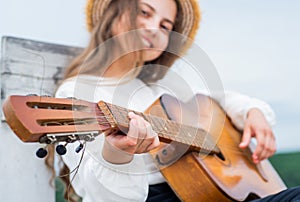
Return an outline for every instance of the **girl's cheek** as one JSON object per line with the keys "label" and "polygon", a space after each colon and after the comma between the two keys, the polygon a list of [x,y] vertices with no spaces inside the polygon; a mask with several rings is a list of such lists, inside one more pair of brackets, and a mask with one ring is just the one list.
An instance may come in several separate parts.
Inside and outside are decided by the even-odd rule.
{"label": "girl's cheek", "polygon": [[161,47],[159,48],[163,50],[164,50],[168,47],[169,41],[169,37],[167,36],[162,36],[160,43],[159,43]]}

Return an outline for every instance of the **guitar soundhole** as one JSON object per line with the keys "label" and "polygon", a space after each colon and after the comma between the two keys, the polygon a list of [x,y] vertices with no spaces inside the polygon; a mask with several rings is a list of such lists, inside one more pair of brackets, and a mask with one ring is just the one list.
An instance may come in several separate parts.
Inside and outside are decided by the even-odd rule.
{"label": "guitar soundhole", "polygon": [[220,152],[214,155],[218,156],[217,157],[223,161],[225,161],[226,160],[223,154],[221,153],[223,152]]}

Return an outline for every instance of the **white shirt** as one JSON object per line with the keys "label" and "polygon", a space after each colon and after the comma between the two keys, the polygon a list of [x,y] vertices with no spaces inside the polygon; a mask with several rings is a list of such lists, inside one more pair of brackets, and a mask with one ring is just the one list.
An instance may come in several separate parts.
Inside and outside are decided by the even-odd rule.
{"label": "white shirt", "polygon": [[[102,150],[104,135],[99,135],[94,142],[88,142],[86,148],[80,167],[72,183],[76,193],[83,198],[83,202],[132,201],[143,201],[147,198],[149,185],[164,182],[164,178],[156,167],[149,154],[136,154],[130,163],[121,165],[116,165],[105,161],[102,156]],[[153,85],[147,86],[140,79],[127,77],[120,80],[101,78],[93,76],[81,75],[81,76],[68,79],[59,87],[56,93],[56,97],[66,98],[67,97],[73,97],[92,102],[99,102],[100,100],[127,108],[142,112],[145,110],[164,93],[174,93],[171,88],[160,85]],[[269,123],[273,125],[275,121],[275,115],[271,108],[265,103],[257,99],[253,98],[233,92],[224,91],[224,96],[218,96],[214,97],[226,112],[237,128],[243,129],[245,120],[248,112],[250,108],[259,108],[264,114]],[[67,154],[62,157],[67,166],[72,170],[79,164],[82,152],[78,154],[75,152],[76,144],[68,144],[67,148],[68,150]]]}

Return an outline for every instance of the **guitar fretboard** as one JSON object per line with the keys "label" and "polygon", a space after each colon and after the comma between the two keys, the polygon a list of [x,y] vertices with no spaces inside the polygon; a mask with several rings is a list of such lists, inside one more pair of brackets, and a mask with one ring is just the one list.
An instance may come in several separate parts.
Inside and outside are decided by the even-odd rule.
{"label": "guitar fretboard", "polygon": [[203,129],[191,126],[180,124],[171,120],[167,120],[156,116],[150,115],[145,114],[124,108],[119,106],[106,103],[102,101],[98,103],[101,110],[104,114],[107,120],[114,127],[129,128],[129,121],[128,113],[131,111],[141,116],[150,123],[153,129],[158,135],[161,141],[168,142],[174,141],[188,145],[194,150],[203,152],[208,153],[219,153],[220,151],[217,147],[215,141],[214,143],[209,133]]}

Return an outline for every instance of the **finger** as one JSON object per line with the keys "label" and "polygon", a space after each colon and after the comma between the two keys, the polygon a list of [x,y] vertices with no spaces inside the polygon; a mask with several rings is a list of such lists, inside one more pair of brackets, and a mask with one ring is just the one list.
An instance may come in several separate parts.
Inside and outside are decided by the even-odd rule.
{"label": "finger", "polygon": [[[136,152],[137,153],[144,153],[149,151],[149,146],[151,150],[151,148],[155,148],[157,144],[157,140],[159,142],[157,134],[154,132],[150,124],[146,121],[144,121],[145,126],[147,133],[146,131],[146,136],[143,140],[138,146]],[[154,141],[154,146],[153,144]]]}
{"label": "finger", "polygon": [[268,158],[274,154],[276,150],[276,145],[275,138],[272,132],[267,132],[266,139],[266,146],[260,158],[260,160],[264,160],[264,159]]}
{"label": "finger", "polygon": [[151,138],[157,136],[156,132],[154,131],[150,123],[146,121],[145,120],[145,125],[147,134],[147,138]]}
{"label": "finger", "polygon": [[275,153],[277,149],[276,140],[275,136],[274,135],[272,131],[272,149],[273,155]]}
{"label": "finger", "polygon": [[120,149],[125,148],[127,147],[126,140],[127,140],[127,136],[124,136],[124,134],[120,134],[117,132],[108,132],[110,133],[105,133],[105,137],[106,141],[110,143],[112,146],[120,148]]}
{"label": "finger", "polygon": [[139,116],[137,118],[138,123],[139,135],[139,139],[143,140],[144,139],[147,137],[147,127],[151,127],[150,124],[146,124],[149,123],[145,121],[143,117]]}
{"label": "finger", "polygon": [[265,159],[269,156],[271,152],[269,151],[271,151],[270,147],[272,146],[271,143],[270,136],[266,135],[263,136],[265,136],[264,143],[264,147],[263,147],[261,152],[260,155],[259,155],[257,160],[260,161],[264,160]]}
{"label": "finger", "polygon": [[255,150],[252,156],[253,158],[254,163],[259,163],[259,159],[261,158],[262,151],[264,150],[266,141],[265,138],[264,134],[260,131],[261,132],[257,132],[256,137],[257,141],[257,145]]}
{"label": "finger", "polygon": [[138,115],[133,112],[128,112],[128,117],[131,119],[137,119],[137,120],[142,118],[143,119],[142,117]]}
{"label": "finger", "polygon": [[246,148],[250,143],[252,135],[251,128],[249,126],[245,126],[242,139],[241,143],[239,145],[240,148]]}
{"label": "finger", "polygon": [[153,142],[148,146],[147,150],[149,151],[156,148],[160,145],[159,137],[157,136],[155,136]]}
{"label": "finger", "polygon": [[135,153],[144,153],[148,152],[153,149],[160,145],[159,139],[158,136],[153,136],[150,138],[148,138],[143,141],[141,145],[137,146],[139,147],[137,148]]}
{"label": "finger", "polygon": [[114,148],[115,152],[116,151],[122,152],[121,151],[126,153],[133,154],[135,150],[135,147],[131,145],[135,144],[131,142],[133,141],[129,141],[126,136],[122,135],[116,135],[116,137],[110,136],[106,138],[106,143],[110,145],[110,148]]}
{"label": "finger", "polygon": [[147,132],[145,124],[146,120],[145,122],[144,118],[132,112],[129,112],[128,114],[129,118],[134,119],[135,119],[137,124],[136,125],[136,126],[138,130],[138,134],[137,138],[145,138],[145,137],[147,134]]}
{"label": "finger", "polygon": [[150,151],[148,150],[157,147],[159,144],[159,140],[157,135],[153,130],[149,122],[148,122],[142,117],[138,115],[133,113],[134,112],[129,112],[128,115],[129,118],[136,120],[137,125],[138,135],[136,136],[137,140],[136,148],[135,149],[135,153],[144,153]]}
{"label": "finger", "polygon": [[137,133],[139,133],[137,120],[135,119],[131,119],[130,122],[129,130],[126,137],[127,137],[126,139],[128,143],[128,146],[133,146],[137,145],[138,138],[139,134]]}
{"label": "finger", "polygon": [[157,145],[158,147],[160,142],[159,141],[158,134],[152,129],[151,125],[147,122],[146,124],[147,128],[147,141],[151,143],[147,145],[146,150],[149,151],[157,147]]}
{"label": "finger", "polygon": [[128,111],[128,117],[131,119],[137,116],[136,115],[135,113],[130,111],[129,113]]}
{"label": "finger", "polygon": [[147,122],[143,119],[145,118],[135,115],[134,118],[137,122],[137,142],[135,148],[135,153],[143,153],[147,151],[148,150],[146,150],[148,146],[151,142],[147,141],[145,143],[145,141],[147,137],[147,127],[149,127],[151,128],[149,123],[148,125],[150,126],[145,126],[147,125]]}
{"label": "finger", "polygon": [[102,133],[105,137],[114,135],[118,133],[118,131],[114,130],[107,130]]}

